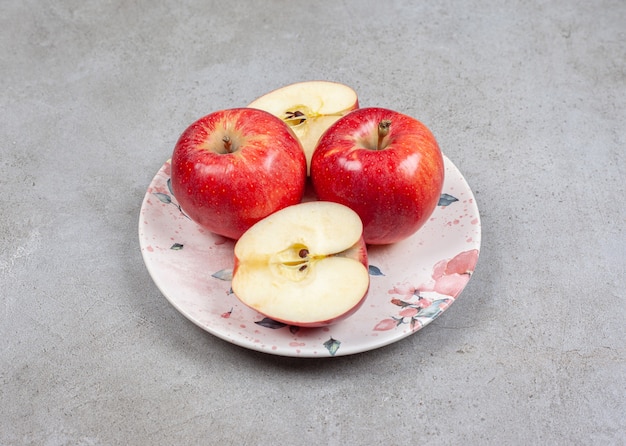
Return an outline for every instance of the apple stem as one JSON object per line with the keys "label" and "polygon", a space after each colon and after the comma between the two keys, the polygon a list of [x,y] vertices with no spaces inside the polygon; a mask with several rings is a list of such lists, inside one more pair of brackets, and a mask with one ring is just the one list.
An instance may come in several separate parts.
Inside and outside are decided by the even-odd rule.
{"label": "apple stem", "polygon": [[224,144],[224,149],[225,149],[227,153],[232,153],[232,142],[229,136],[224,136],[222,139],[222,140]]}
{"label": "apple stem", "polygon": [[383,140],[388,134],[390,129],[391,121],[392,120],[384,119],[386,120],[381,120],[379,124],[378,125],[378,133],[377,150],[380,150],[385,147],[383,147]]}

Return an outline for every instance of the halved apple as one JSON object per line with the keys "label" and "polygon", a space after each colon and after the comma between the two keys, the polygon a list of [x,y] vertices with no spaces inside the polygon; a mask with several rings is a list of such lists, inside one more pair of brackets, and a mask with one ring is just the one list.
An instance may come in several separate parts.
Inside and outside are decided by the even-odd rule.
{"label": "halved apple", "polygon": [[248,105],[248,107],[264,110],[284,120],[292,129],[300,141],[304,149],[308,166],[317,142],[326,129],[341,117],[359,107],[357,93],[350,87],[340,83],[328,81],[305,81],[288,85],[263,95]]}
{"label": "halved apple", "polygon": [[241,302],[269,318],[291,325],[307,327],[316,327],[329,325],[347,317],[355,312],[365,300],[369,286],[368,264],[366,246],[363,240],[363,225],[357,214],[346,206],[331,202],[313,201],[293,205],[278,211],[258,222],[245,232],[237,242],[234,249],[235,262],[232,281],[233,292]]}

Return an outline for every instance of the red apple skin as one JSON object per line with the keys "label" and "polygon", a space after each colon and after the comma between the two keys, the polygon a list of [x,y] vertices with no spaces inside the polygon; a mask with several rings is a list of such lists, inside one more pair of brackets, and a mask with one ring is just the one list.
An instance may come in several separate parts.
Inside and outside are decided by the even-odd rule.
{"label": "red apple skin", "polygon": [[[171,179],[172,191],[183,211],[194,221],[211,232],[236,240],[252,225],[263,218],[280,209],[300,202],[304,193],[307,171],[305,155],[297,138],[283,121],[264,111],[247,108],[237,108],[214,112],[201,118],[189,126],[181,135],[174,148],[171,164]],[[235,150],[231,153],[224,153],[223,135],[229,137]]]}
{"label": "red apple skin", "polygon": [[[297,326],[305,328],[315,328],[329,326],[341,321],[352,315],[360,308],[367,298],[369,290],[369,285],[368,288],[363,296],[357,304],[347,311],[329,320],[311,322],[309,323],[305,323],[298,321],[279,318],[265,314],[257,308],[251,308],[254,310],[278,322],[293,326]],[[367,250],[367,246],[363,237],[361,237],[359,241],[349,249],[338,254],[340,256],[353,258],[361,262],[367,270],[369,267]],[[235,274],[240,263],[240,261],[235,255],[234,260],[233,276]]]}
{"label": "red apple skin", "polygon": [[[311,180],[318,199],[337,202],[352,208],[362,219],[364,226],[364,237],[367,244],[390,244],[406,239],[422,227],[437,206],[444,180],[444,165],[443,156],[431,131],[423,124],[414,118],[398,112],[382,108],[369,107],[356,110],[338,120],[321,137],[311,160]],[[378,126],[383,119],[391,122],[388,135],[382,140],[382,149],[377,150]]]}

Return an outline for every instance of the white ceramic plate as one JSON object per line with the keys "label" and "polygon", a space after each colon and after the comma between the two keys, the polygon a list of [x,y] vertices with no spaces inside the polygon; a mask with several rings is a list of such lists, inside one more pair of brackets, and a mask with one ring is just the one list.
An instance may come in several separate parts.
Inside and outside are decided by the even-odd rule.
{"label": "white ceramic plate", "polygon": [[191,321],[212,334],[240,346],[276,355],[310,357],[340,356],[362,352],[384,346],[409,336],[432,322],[452,304],[468,282],[478,260],[481,238],[480,217],[473,193],[461,173],[449,159],[444,156],[446,171],[445,182],[440,202],[427,224],[412,237],[394,245],[368,248],[371,279],[370,290],[366,301],[354,315],[330,327],[309,329],[286,326],[267,319],[239,302],[230,289],[230,276],[233,264],[233,242],[204,230],[183,214],[169,186],[170,165],[167,161],[155,176],[147,191],[140,210],[139,229],[140,245],[144,261],[156,285],[173,306]]}

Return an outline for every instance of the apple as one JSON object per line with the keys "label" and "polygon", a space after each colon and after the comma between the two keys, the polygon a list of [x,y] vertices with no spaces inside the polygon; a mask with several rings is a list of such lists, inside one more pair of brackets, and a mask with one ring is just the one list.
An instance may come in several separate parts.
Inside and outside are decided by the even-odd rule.
{"label": "apple", "polygon": [[236,108],[213,112],[197,120],[184,131],[176,143],[171,160],[171,181],[172,191],[183,211],[195,222],[212,232],[235,240],[255,223],[278,210],[300,202],[304,192],[307,177],[305,156],[298,139],[284,122],[267,112],[249,108]]}
{"label": "apple", "polygon": [[344,204],[357,212],[363,222],[365,242],[369,244],[390,244],[403,240],[415,233],[428,219],[437,205],[444,181],[444,165],[443,156],[432,132],[417,119],[393,110],[373,107],[358,109],[341,118],[328,129],[319,140],[311,161],[310,176],[313,187],[319,199]]}
{"label": "apple", "polygon": [[347,207],[333,202],[311,201],[287,207],[258,222],[242,235],[235,245],[232,289],[237,298],[246,305],[267,317],[286,324],[304,327],[318,327],[332,324],[353,314],[365,300],[369,287],[369,278],[366,246],[362,237],[363,227],[359,216]]}
{"label": "apple", "polygon": [[359,107],[357,93],[350,87],[340,83],[328,81],[305,81],[288,85],[268,93],[258,98],[247,106],[264,110],[284,120],[292,129],[300,141],[306,154],[308,164],[320,136],[325,130],[342,116]]}

